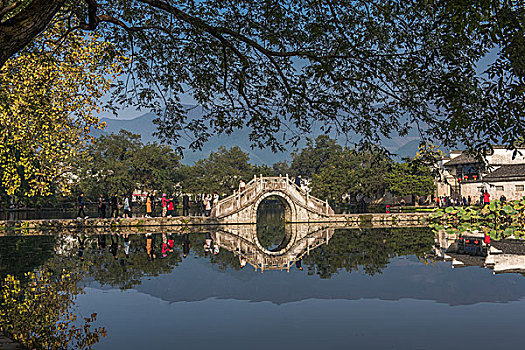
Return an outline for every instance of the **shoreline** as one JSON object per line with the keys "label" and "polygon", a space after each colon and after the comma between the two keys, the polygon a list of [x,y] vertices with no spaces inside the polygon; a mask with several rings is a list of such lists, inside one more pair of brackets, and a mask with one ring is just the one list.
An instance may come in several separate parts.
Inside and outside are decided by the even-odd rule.
{"label": "shoreline", "polygon": [[[224,222],[211,217],[180,217],[159,217],[147,218],[143,217],[135,218],[116,218],[102,219],[98,218],[78,219],[55,219],[0,221],[0,235],[8,231],[51,230],[99,229],[134,228],[138,230],[143,229],[178,227],[205,226],[240,225],[252,225],[257,223],[245,222]],[[386,227],[401,227],[428,226],[430,213],[372,213],[370,214],[344,214],[332,215],[328,217],[317,220],[311,220],[307,222],[288,222],[291,224],[322,224],[355,228]]]}

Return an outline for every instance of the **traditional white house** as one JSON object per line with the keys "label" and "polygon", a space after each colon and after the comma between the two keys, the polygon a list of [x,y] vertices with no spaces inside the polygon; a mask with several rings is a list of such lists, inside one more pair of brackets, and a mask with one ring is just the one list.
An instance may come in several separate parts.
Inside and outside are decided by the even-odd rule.
{"label": "traditional white house", "polygon": [[492,199],[498,199],[504,196],[508,200],[512,200],[520,198],[525,195],[525,148],[518,149],[517,153],[502,146],[493,146],[493,152],[482,159],[477,158],[463,151],[451,151],[450,156],[442,160],[442,176],[440,180],[437,184],[437,196],[449,196],[453,198],[471,197],[472,203],[476,203],[479,199],[481,194],[486,190],[490,195]]}

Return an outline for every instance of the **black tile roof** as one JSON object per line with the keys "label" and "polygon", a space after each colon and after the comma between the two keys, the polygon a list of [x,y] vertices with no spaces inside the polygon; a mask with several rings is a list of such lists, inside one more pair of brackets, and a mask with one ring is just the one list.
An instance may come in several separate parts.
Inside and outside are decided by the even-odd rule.
{"label": "black tile roof", "polygon": [[525,180],[525,164],[515,164],[511,165],[503,165],[489,174],[484,177],[485,182],[486,181],[509,180]]}
{"label": "black tile roof", "polygon": [[460,155],[456,157],[445,163],[444,162],[444,166],[457,165],[466,164],[470,164],[481,163],[480,161],[473,156],[469,155],[465,153],[461,153]]}

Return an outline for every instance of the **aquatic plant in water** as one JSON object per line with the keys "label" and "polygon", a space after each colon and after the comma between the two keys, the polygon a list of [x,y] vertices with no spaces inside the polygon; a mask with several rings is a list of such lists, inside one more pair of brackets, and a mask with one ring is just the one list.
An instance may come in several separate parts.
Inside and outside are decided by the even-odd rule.
{"label": "aquatic plant in water", "polygon": [[488,235],[493,239],[501,239],[512,236],[519,238],[525,238],[525,196],[522,199],[513,201],[504,201],[494,200],[481,208],[477,207],[449,207],[437,209],[430,217],[431,223],[431,227],[436,230],[444,230],[448,234],[466,234],[476,232],[481,232]]}

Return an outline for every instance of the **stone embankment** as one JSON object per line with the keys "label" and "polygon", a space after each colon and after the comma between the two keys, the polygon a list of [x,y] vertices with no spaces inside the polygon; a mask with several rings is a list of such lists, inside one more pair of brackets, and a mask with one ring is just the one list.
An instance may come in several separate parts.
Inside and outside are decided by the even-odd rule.
{"label": "stone embankment", "polygon": [[59,233],[85,231],[88,230],[97,233],[97,232],[120,231],[124,228],[126,232],[146,233],[151,232],[153,233],[158,232],[164,228],[172,228],[195,227],[207,225],[216,225],[217,221],[208,217],[180,217],[164,218],[160,217],[150,218],[140,217],[138,218],[130,218],[102,219],[98,218],[78,219],[51,219],[29,220],[0,221],[0,235],[5,234],[27,233],[38,234],[38,231],[43,233],[48,232],[54,232]]}
{"label": "stone embankment", "polygon": [[427,226],[429,222],[430,213],[370,213],[368,214],[347,214],[331,215],[328,220],[324,221],[320,220],[317,222],[324,222],[337,224],[339,226],[342,224],[347,227],[353,227],[357,228],[362,227],[402,227],[423,226]]}
{"label": "stone embankment", "polygon": [[[141,217],[138,218],[99,219],[97,218],[83,219],[53,219],[31,220],[9,221],[0,221],[0,234],[8,232],[33,230],[31,231],[70,231],[91,229],[98,231],[116,230],[126,228],[126,231],[137,232],[158,232],[164,229],[186,228],[211,225],[221,225],[223,223],[213,218],[207,217],[199,217],[147,218]],[[396,227],[427,226],[429,214],[425,213],[404,213],[384,214],[376,213],[374,214],[350,214],[332,215],[321,220],[311,221],[307,223],[325,223],[340,227],[356,228],[365,227]]]}

